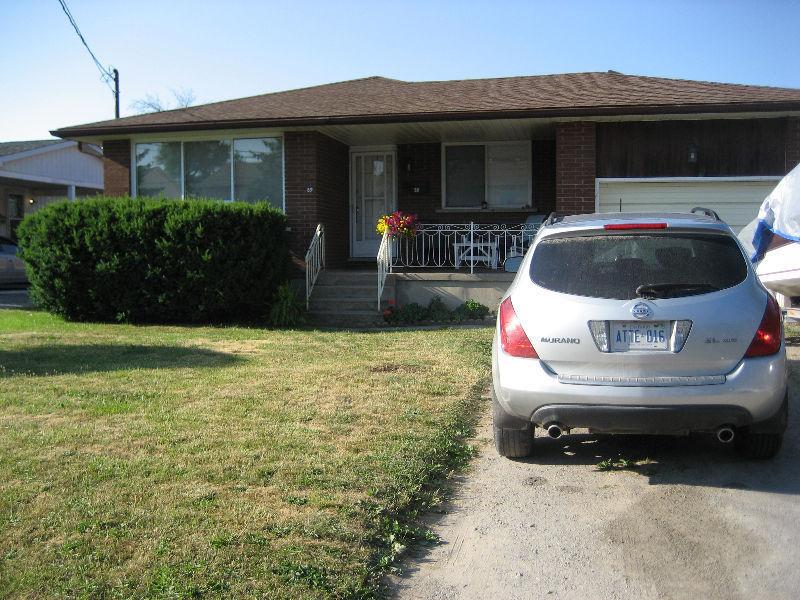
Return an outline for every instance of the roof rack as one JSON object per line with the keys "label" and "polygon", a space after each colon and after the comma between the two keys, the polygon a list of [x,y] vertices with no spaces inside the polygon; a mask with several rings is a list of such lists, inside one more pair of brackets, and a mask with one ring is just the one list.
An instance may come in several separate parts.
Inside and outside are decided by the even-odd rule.
{"label": "roof rack", "polygon": [[697,213],[703,214],[718,221],[722,221],[717,212],[711,209],[703,207],[693,207],[690,212],[693,214],[699,214]]}

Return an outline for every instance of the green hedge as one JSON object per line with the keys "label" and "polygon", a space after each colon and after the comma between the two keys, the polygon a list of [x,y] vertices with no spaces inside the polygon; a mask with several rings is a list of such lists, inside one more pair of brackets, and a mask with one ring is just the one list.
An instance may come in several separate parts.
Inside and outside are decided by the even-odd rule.
{"label": "green hedge", "polygon": [[21,255],[27,266],[33,300],[41,307],[72,320],[203,323],[257,321],[268,315],[275,291],[288,277],[288,257],[285,214],[265,204],[224,203],[219,201],[115,198],[96,198],[90,200],[52,204],[27,217],[18,228]]}

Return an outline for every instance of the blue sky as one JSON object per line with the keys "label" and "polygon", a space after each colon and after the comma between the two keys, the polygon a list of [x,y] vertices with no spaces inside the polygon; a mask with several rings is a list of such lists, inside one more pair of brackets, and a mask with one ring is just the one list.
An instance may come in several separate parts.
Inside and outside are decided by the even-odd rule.
{"label": "blue sky", "polygon": [[[793,87],[800,87],[800,34],[800,0],[724,1],[547,2],[341,1],[306,2],[300,1],[66,0],[83,33],[100,60],[121,70],[122,116],[132,114],[131,102],[150,93],[168,101],[171,89],[192,89],[201,103],[379,74],[405,80],[454,79],[615,69],[624,73]],[[0,140],[47,138],[49,129],[114,117],[112,96],[55,0],[0,0],[0,82]]]}

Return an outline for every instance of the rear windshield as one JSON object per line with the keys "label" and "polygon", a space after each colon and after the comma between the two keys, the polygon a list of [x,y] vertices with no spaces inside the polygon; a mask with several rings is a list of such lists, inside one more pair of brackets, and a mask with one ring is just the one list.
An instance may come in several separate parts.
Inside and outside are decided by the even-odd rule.
{"label": "rear windshield", "polygon": [[535,248],[531,263],[530,276],[534,283],[549,290],[576,295],[610,299],[659,298],[687,296],[711,292],[731,287],[742,282],[747,277],[747,266],[743,255],[733,238],[727,235],[696,233],[601,234],[544,238]]}

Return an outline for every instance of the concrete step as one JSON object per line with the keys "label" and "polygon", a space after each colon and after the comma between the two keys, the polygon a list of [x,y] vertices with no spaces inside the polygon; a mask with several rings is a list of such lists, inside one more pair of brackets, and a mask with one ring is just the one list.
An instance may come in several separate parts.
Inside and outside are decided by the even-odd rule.
{"label": "concrete step", "polygon": [[348,310],[334,311],[312,310],[309,314],[310,319],[313,324],[328,327],[371,327],[380,326],[385,324],[382,316],[373,310],[369,311],[361,310]]}
{"label": "concrete step", "polygon": [[341,271],[323,270],[320,274],[317,281],[317,285],[353,284],[351,285],[377,285],[377,271]]}
{"label": "concrete step", "polygon": [[344,295],[333,298],[317,297],[316,288],[312,294],[310,305],[310,311],[315,312],[321,311],[325,312],[338,313],[345,311],[369,311],[375,314],[377,313],[376,296],[346,296]]}
{"label": "concrete step", "polygon": [[312,296],[315,298],[336,299],[348,297],[366,298],[376,296],[377,292],[377,284],[367,285],[323,284],[317,283],[312,290]]}
{"label": "concrete step", "polygon": [[[312,291],[309,310],[312,323],[324,326],[341,327],[370,327],[379,326],[385,323],[377,306],[377,273],[373,270],[324,270],[320,274]],[[394,280],[391,278],[386,281],[385,297],[394,297]]]}

